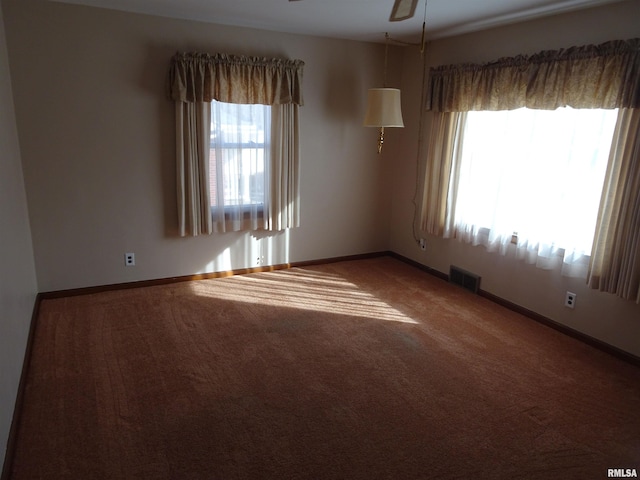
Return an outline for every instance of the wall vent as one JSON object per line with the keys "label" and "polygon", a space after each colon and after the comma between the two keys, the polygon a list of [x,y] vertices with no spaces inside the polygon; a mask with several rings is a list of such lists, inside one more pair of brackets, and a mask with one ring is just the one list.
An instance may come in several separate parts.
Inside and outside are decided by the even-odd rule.
{"label": "wall vent", "polygon": [[451,265],[450,268],[449,281],[454,284],[458,285],[477,294],[479,287],[481,277],[477,275],[467,271],[455,266]]}

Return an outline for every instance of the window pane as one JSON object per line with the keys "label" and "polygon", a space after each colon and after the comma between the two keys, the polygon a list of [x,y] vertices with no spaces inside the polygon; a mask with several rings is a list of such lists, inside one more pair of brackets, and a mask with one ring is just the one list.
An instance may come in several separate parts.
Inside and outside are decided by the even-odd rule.
{"label": "window pane", "polygon": [[579,110],[564,108],[553,111],[521,109],[512,111],[484,112],[468,112],[465,127],[455,217],[456,225],[466,231],[484,229],[489,229],[493,238],[510,239],[513,233],[517,233],[519,242],[528,242],[576,251],[582,254],[589,254],[593,238],[604,176],[617,115],[617,110]]}
{"label": "window pane", "polygon": [[211,207],[250,206],[263,205],[265,196],[265,170],[268,157],[270,130],[270,107],[263,105],[228,104],[214,101],[212,105],[211,126],[210,175]]}

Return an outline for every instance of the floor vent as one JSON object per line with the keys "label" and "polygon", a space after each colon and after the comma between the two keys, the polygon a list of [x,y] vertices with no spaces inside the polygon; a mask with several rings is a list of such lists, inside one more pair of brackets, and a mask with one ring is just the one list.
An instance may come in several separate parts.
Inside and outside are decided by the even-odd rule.
{"label": "floor vent", "polygon": [[472,292],[477,293],[479,289],[480,280],[480,276],[464,270],[458,267],[451,265],[450,270],[449,279],[451,283],[458,285]]}

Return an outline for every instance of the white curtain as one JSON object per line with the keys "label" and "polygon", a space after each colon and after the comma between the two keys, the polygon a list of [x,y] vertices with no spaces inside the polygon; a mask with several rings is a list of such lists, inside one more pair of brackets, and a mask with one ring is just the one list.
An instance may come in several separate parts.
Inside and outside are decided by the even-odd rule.
{"label": "white curtain", "polygon": [[211,120],[211,147],[209,153],[209,188],[211,200],[211,215],[213,219],[213,231],[218,232],[249,230],[265,229],[264,214],[265,199],[269,193],[265,167],[269,164],[271,127],[271,107],[262,105],[243,105],[213,101]]}
{"label": "white curtain", "polygon": [[497,112],[468,112],[457,180],[456,210],[452,210],[455,236],[469,243],[487,246],[489,251],[498,251],[504,255],[513,242],[518,257],[544,268],[562,267],[565,274],[585,277],[593,240],[601,191],[617,115],[616,110],[575,110],[568,108],[554,111],[521,109]]}
{"label": "white curtain", "polygon": [[[213,220],[213,231],[219,232],[262,229],[272,231],[278,231],[299,226],[299,119],[298,106],[294,104],[276,105],[271,106],[230,104],[213,101],[212,108],[209,190],[211,194],[211,209]],[[229,124],[232,120],[238,123]]]}

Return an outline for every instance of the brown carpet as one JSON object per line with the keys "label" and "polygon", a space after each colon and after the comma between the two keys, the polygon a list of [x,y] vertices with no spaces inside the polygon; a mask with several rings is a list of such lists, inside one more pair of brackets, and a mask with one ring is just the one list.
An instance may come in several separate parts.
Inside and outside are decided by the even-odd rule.
{"label": "brown carpet", "polygon": [[389,257],[42,301],[11,479],[385,479],[604,479],[608,468],[640,468],[640,369]]}

